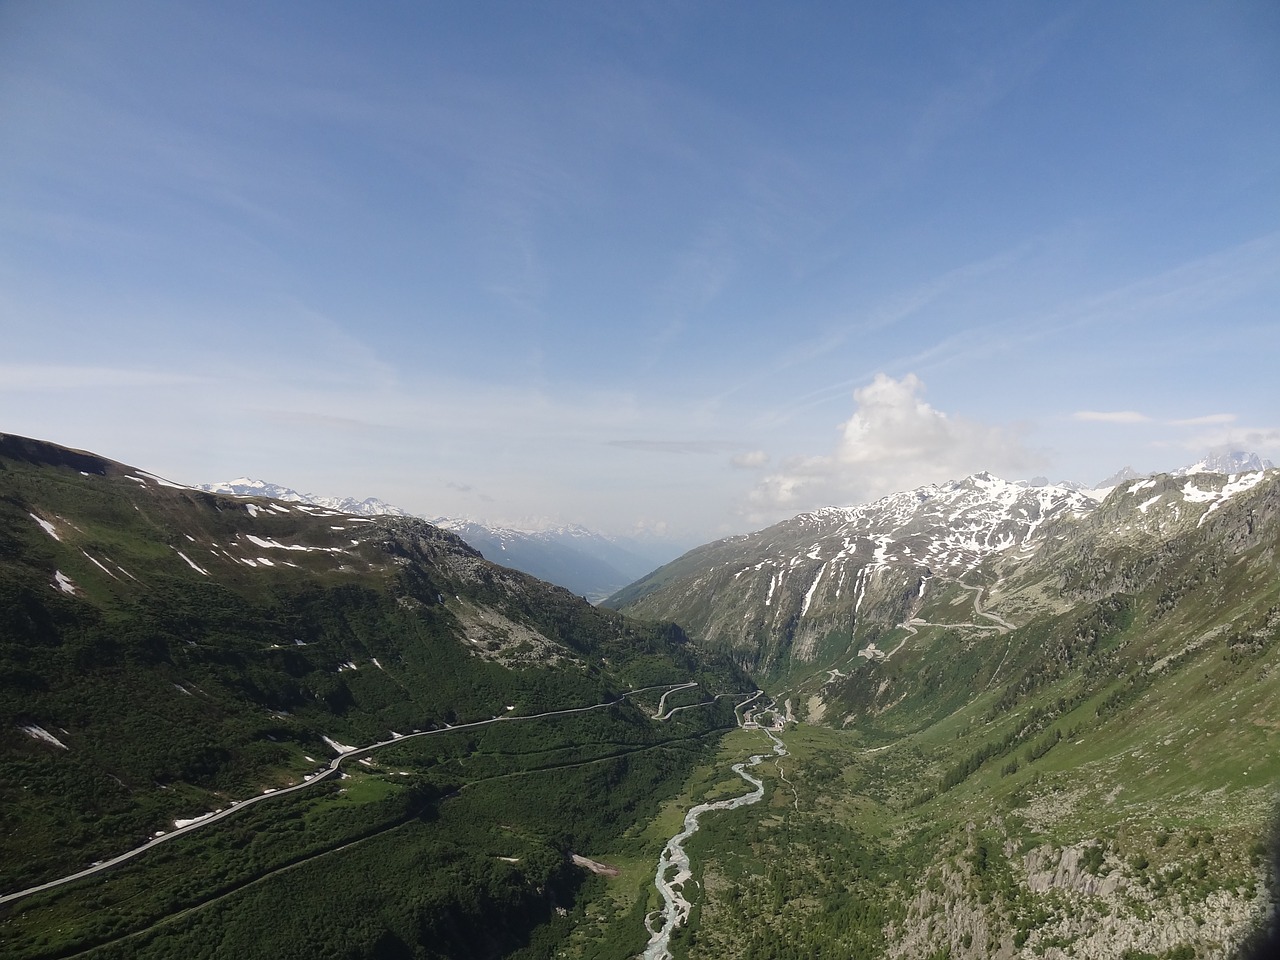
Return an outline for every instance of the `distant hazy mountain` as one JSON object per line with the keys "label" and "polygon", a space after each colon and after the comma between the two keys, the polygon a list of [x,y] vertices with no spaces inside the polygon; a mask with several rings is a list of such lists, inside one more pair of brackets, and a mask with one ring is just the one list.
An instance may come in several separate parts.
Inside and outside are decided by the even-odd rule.
{"label": "distant hazy mountain", "polygon": [[[1237,450],[1233,451],[1220,450],[1211,453],[1197,462],[1169,471],[1170,476],[1188,476],[1201,473],[1214,473],[1228,475],[1270,469],[1275,465],[1268,459],[1262,458],[1256,453]],[[1155,475],[1151,472],[1142,473],[1129,466],[1125,466],[1113,475],[1099,482],[1094,489],[1109,490],[1127,481],[1139,480]]]}
{"label": "distant hazy mountain", "polygon": [[440,517],[432,522],[456,534],[491,561],[520,570],[564,587],[592,600],[600,600],[645,575],[679,553],[678,549],[664,544],[608,537],[576,525],[568,525],[533,531],[481,524],[473,521]]}
{"label": "distant hazy mountain", "polygon": [[1096,486],[1097,489],[1108,489],[1113,488],[1124,482],[1141,479],[1146,476],[1135,470],[1132,466],[1127,465],[1109,477],[1099,482]]}

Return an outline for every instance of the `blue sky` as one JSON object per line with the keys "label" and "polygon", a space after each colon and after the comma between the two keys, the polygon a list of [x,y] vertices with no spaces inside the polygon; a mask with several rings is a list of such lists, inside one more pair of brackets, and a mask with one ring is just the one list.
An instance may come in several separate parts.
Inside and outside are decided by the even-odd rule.
{"label": "blue sky", "polygon": [[615,532],[658,531],[691,542],[747,530],[825,503],[848,503],[985,469],[1015,480],[1039,475],[1096,482],[1122,465],[1167,470],[1228,444],[1280,459],[1280,8],[1271,2],[1033,3],[174,3],[7,1],[0,19],[0,429],[90,449],[190,484],[247,474],[320,494],[377,496],[422,513],[524,523],[539,517]]}

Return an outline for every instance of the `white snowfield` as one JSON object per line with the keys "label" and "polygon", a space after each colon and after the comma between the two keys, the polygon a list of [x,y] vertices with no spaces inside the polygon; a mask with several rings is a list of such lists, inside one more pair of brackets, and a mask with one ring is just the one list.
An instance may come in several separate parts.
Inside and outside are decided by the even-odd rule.
{"label": "white snowfield", "polygon": [[81,553],[104,573],[112,579],[119,580],[119,577],[109,569],[101,562],[92,556],[86,551],[82,550]]}
{"label": "white snowfield", "polygon": [[[1133,505],[1144,520],[1122,519],[1113,532],[1121,534],[1134,530],[1160,531],[1170,524],[1198,515],[1197,526],[1202,525],[1226,503],[1277,473],[1275,469],[1269,467],[1233,474],[1226,474],[1189,468],[1161,477],[1154,477],[1126,485],[1122,491],[1136,500],[1148,490],[1154,493]],[[1258,459],[1236,455],[1237,460]]]}
{"label": "white snowfield", "polygon": [[[289,551],[343,553],[344,548],[338,547],[319,547],[294,544],[284,544],[277,541],[245,533],[244,538],[255,545],[263,548],[284,550]],[[359,541],[352,541],[353,544]]]}
{"label": "white snowfield", "polygon": [[1229,477],[1227,482],[1219,491],[1202,491],[1190,481],[1183,488],[1183,497],[1190,502],[1209,502],[1209,506],[1198,522],[1198,526],[1203,524],[1211,514],[1221,507],[1227,500],[1255,486],[1265,478],[1266,471],[1259,471]]}
{"label": "white snowfield", "polygon": [[[200,490],[243,497],[261,497],[293,504],[300,510],[317,515],[328,515],[351,514],[365,516],[409,516],[408,511],[372,497],[361,500],[349,497],[340,498],[301,493],[291,488],[246,477],[229,481],[198,485]],[[288,508],[273,504],[268,508],[279,512],[288,512]],[[256,509],[255,505],[249,503],[246,508]]]}
{"label": "white snowfield", "polygon": [[842,597],[847,585],[852,591],[855,618],[860,612],[866,593],[881,571],[904,564],[922,571],[916,599],[923,599],[928,579],[936,573],[954,580],[996,553],[1039,546],[1047,524],[1060,517],[1082,517],[1097,507],[1097,493],[1059,485],[1031,487],[982,473],[951,483],[926,486],[855,507],[830,507],[801,516],[740,540],[744,545],[767,538],[764,560],[757,553],[732,573],[732,580],[742,582],[748,593],[759,591],[760,602],[775,618],[821,616]]}
{"label": "white snowfield", "polygon": [[181,551],[176,551],[181,558],[193,569],[197,572],[205,576],[209,576],[209,572],[195,563],[185,554]]}
{"label": "white snowfield", "polygon": [[1061,486],[1028,487],[981,473],[957,482],[922,487],[855,508],[831,508],[809,515],[814,523],[839,524],[825,542],[829,545],[839,536],[841,545],[828,559],[838,562],[870,552],[869,564],[873,570],[897,561],[908,560],[933,567],[971,569],[992,554],[1002,552],[1036,539],[1042,525],[1058,516],[1083,516],[1093,509],[1097,501],[1089,492]]}
{"label": "white snowfield", "polygon": [[129,479],[140,479],[144,482],[151,482],[166,487],[178,489],[194,489],[183,484],[177,483],[147,472],[139,470],[135,470],[136,476]]}

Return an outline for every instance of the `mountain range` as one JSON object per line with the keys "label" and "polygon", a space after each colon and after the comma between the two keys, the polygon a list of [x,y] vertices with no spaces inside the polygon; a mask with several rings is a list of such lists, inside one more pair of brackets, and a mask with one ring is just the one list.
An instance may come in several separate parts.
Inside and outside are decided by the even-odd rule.
{"label": "mountain range", "polygon": [[[860,507],[814,510],[758,532],[699,547],[611,597],[607,605],[638,616],[670,616],[706,649],[731,655],[810,729],[833,729],[809,763],[831,757],[842,773],[826,777],[820,809],[840,810],[854,837],[898,837],[886,846],[915,867],[861,886],[864,898],[889,897],[909,906],[899,914],[878,914],[884,956],[993,956],[1184,957],[1229,955],[1274,903],[1274,877],[1263,853],[1280,781],[1275,704],[1280,701],[1280,470],[1234,459],[1229,474],[1198,469],[1123,480],[1106,492],[1010,483],[986,474],[897,494]],[[701,938],[730,953],[742,939],[724,924],[744,922],[725,899],[708,893]],[[813,931],[813,945],[831,942],[833,931],[817,909],[790,929]],[[787,849],[766,838],[737,853],[777,865]],[[704,870],[708,888],[741,867],[712,851]],[[739,890],[764,892],[778,871],[747,870]],[[782,878],[827,870],[819,857]],[[928,853],[902,839],[928,837]]]}
{"label": "mountain range", "polygon": [[[450,517],[421,515],[436,525],[455,533],[489,559],[568,589],[594,602],[602,601],[672,559],[679,548],[672,542],[651,539],[607,536],[575,524],[541,525],[525,528]],[[335,497],[301,493],[292,488],[244,477],[233,480],[198,485],[197,489],[239,496],[261,496],[292,503],[305,503],[359,516],[410,516],[415,514],[377,498]],[[1172,471],[1173,476],[1212,471],[1227,474],[1270,468],[1272,464],[1251,453],[1224,450],[1215,452],[1194,464]],[[1052,487],[1078,491],[1098,499],[1121,482],[1146,476],[1127,466],[1092,488],[1077,482],[1050,484],[1046,478],[1036,478],[1023,486]]]}
{"label": "mountain range", "polygon": [[294,489],[255,479],[245,477],[233,480],[199,485],[195,488],[203,491],[245,497],[264,497],[288,503],[301,503],[359,516],[411,516],[409,512],[379,499],[371,497],[360,500],[350,497],[337,498],[300,493]]}
{"label": "mountain range", "polygon": [[[687,846],[688,863],[658,869],[694,906],[670,937],[671,957],[1057,958],[1189,960],[1261,951],[1277,895],[1270,837],[1280,781],[1280,472],[1246,454],[1156,476],[1119,475],[1102,489],[973,475],[849,507],[828,507],[694,549],[616,592],[603,606],[487,559],[452,531],[353,499],[350,511],[247,479],[223,492],[187,488],[95,454],[0,434],[0,757],[0,948],[12,957],[259,956],[626,958],[639,955],[661,912],[653,866],[692,808],[715,810]],[[786,723],[746,704],[758,683]],[[111,869],[30,893],[99,860]],[[759,803],[740,805],[744,777],[757,786]],[[516,543],[490,531],[498,557]],[[747,755],[770,757],[744,773]]]}
{"label": "mountain range", "polygon": [[[579,896],[590,875],[570,855],[610,843],[679,787],[753,686],[739,671],[694,649],[676,625],[629,619],[520,572],[489,563],[457,536],[417,518],[355,515],[312,503],[194,490],[99,455],[0,434],[0,905],[0,948],[7,957],[56,957],[94,949],[94,956],[192,956],[217,943],[217,956],[418,956],[426,944],[448,956],[494,956],[518,950]],[[702,706],[656,721],[663,692],[673,686],[701,693]],[[133,851],[144,856],[42,893],[32,889]]]}

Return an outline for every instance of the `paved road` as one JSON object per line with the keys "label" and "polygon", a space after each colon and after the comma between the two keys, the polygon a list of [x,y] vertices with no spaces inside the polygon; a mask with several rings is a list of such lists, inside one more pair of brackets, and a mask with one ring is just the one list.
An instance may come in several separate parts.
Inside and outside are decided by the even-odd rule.
{"label": "paved road", "polygon": [[696,681],[690,681],[690,682],[674,687],[664,692],[652,717],[657,720],[665,720],[670,718],[670,711],[665,716],[663,713],[667,699],[671,694],[686,689],[697,687],[698,685]]}
{"label": "paved road", "polygon": [[338,774],[343,764],[368,755],[379,749],[416,738],[451,733],[501,722],[517,722],[587,712],[612,706],[631,696],[659,689],[669,691],[697,685],[693,682],[677,685],[660,685],[629,691],[612,701],[582,707],[561,709],[538,714],[514,716],[504,714],[489,719],[408,734],[343,752],[329,763],[327,768],[298,784],[289,787],[274,789],[241,801],[233,801],[231,806],[217,813],[206,815],[197,821],[174,829],[139,846],[108,860],[98,862],[79,872],[8,894],[0,895],[0,905],[16,901],[31,895],[95,875],[141,855],[159,845],[232,816],[252,805],[309,788]]}

